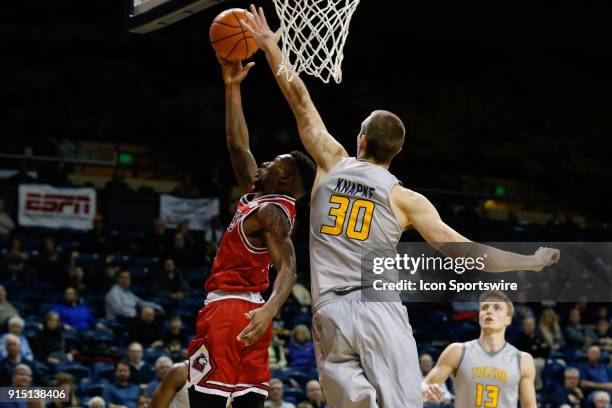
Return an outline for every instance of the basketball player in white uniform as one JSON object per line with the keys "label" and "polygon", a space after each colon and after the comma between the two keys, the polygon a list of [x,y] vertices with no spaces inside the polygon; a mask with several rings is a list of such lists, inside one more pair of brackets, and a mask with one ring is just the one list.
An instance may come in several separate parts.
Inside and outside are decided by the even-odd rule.
{"label": "basketball player in white uniform", "polygon": [[492,291],[483,293],[480,298],[479,320],[481,331],[479,339],[463,343],[453,343],[443,351],[437,363],[424,380],[422,386],[424,399],[441,403],[444,392],[440,384],[444,383],[451,374],[454,376],[455,408],[463,408],[483,407],[490,408],[516,408],[520,399],[521,408],[536,408],[535,377],[535,368],[532,356],[526,352],[522,352],[506,342],[505,337],[506,328],[511,324],[513,309],[512,303],[504,293]]}
{"label": "basketball player in white uniform", "polygon": [[[402,187],[399,181],[388,170],[391,160],[402,150],[405,128],[398,116],[386,111],[376,111],[363,121],[357,140],[357,158],[350,158],[342,146],[329,134],[302,81],[296,74],[290,82],[283,73],[275,77],[295,116],[302,144],[317,163],[317,173],[311,196],[310,245],[311,277],[313,301],[313,329],[320,380],[330,408],[407,408],[422,407],[420,373],[416,346],[406,311],[399,299],[395,302],[362,302],[361,256],[365,245],[382,242],[395,247],[405,229],[412,226],[430,243],[471,242],[442,222],[435,208],[424,196]],[[485,271],[538,270],[557,261],[559,255],[556,249],[541,248],[534,255],[524,256],[482,246],[487,254]],[[281,32],[272,33],[261,10],[251,6],[251,13],[243,26],[252,33],[255,40],[265,53],[272,71],[277,74],[281,59],[281,51],[277,44]]]}
{"label": "basketball player in white uniform", "polygon": [[187,367],[188,361],[185,362],[177,363],[172,366],[165,375],[153,395],[151,403],[151,408],[190,408],[189,402],[187,376]]}

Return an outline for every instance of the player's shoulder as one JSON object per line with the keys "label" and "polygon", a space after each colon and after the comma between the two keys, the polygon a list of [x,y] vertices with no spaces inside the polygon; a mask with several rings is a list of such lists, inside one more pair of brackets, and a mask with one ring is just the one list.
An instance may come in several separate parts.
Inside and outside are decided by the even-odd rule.
{"label": "player's shoulder", "polygon": [[534,369],[535,365],[533,357],[530,353],[522,351],[519,351],[521,372],[529,371]]}
{"label": "player's shoulder", "polygon": [[287,209],[277,203],[277,202],[272,201],[270,202],[264,202],[257,210],[257,217],[260,223],[264,227],[273,227],[278,228],[286,227],[290,228],[292,224],[292,216],[289,214]]}
{"label": "player's shoulder", "polygon": [[440,359],[445,361],[445,363],[449,364],[456,368],[460,364],[464,351],[465,347],[465,343],[456,342],[448,345],[441,354]]}

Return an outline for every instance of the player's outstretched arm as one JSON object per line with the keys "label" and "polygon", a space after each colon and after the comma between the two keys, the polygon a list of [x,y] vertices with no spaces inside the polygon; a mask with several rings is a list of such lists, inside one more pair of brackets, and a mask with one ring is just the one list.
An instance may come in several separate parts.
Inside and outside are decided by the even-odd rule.
{"label": "player's outstretched arm", "polygon": [[520,404],[522,408],[536,408],[537,404],[535,388],[535,380],[536,372],[534,362],[532,357],[529,353],[521,352],[521,375],[519,385],[519,392]]}
{"label": "player's outstretched arm", "polygon": [[173,397],[184,385],[187,380],[187,367],[185,363],[179,363],[172,366],[163,378],[160,384],[152,396],[151,404],[151,408],[167,408]]}
{"label": "player's outstretched arm", "polygon": [[252,33],[255,40],[261,49],[265,52],[269,65],[275,74],[275,78],[290,106],[296,119],[301,140],[305,148],[322,170],[328,171],[343,158],[349,156],[343,147],[329,134],[321,117],[311,99],[308,91],[302,80],[295,74],[290,82],[285,75],[278,72],[281,61],[281,51],[278,45],[280,30],[275,33],[269,28],[262,8],[257,9],[251,4],[251,12],[248,16],[248,22],[241,21],[244,27]]}
{"label": "player's outstretched arm", "polygon": [[460,234],[443,222],[435,208],[427,198],[420,194],[397,185],[391,192],[391,200],[392,206],[399,220],[405,228],[412,226],[418,231],[425,240],[445,255],[450,257],[457,256],[465,256],[465,247],[457,245],[436,245],[450,243],[470,243],[469,253],[470,257],[484,257],[485,272],[503,272],[521,270],[529,270],[538,271],[557,262],[560,256],[558,249],[546,248],[540,248],[532,255],[523,255],[497,249],[493,247],[473,242]]}
{"label": "player's outstretched arm", "polygon": [[256,162],[250,150],[249,141],[249,135],[247,126],[243,111],[242,104],[240,84],[254,65],[253,61],[244,67],[239,61],[232,62],[223,60],[218,57],[220,65],[221,63],[223,79],[225,86],[226,130],[226,139],[232,166],[237,182],[242,189],[247,190],[252,187],[257,167]]}
{"label": "player's outstretched arm", "polygon": [[452,374],[456,371],[460,362],[463,347],[461,343],[452,343],[442,352],[436,364],[423,381],[422,384],[423,399],[426,401],[433,401],[441,404],[444,400],[444,389],[439,385],[444,383],[448,378]]}
{"label": "player's outstretched arm", "polygon": [[257,218],[260,223],[265,243],[270,253],[272,263],[277,273],[271,296],[262,307],[251,311],[246,316],[250,321],[249,325],[239,334],[238,339],[248,345],[254,344],[264,334],[272,320],[279,311],[289,295],[296,280],[296,265],[294,247],[289,237],[290,225],[286,214],[276,204],[266,203],[257,210]]}

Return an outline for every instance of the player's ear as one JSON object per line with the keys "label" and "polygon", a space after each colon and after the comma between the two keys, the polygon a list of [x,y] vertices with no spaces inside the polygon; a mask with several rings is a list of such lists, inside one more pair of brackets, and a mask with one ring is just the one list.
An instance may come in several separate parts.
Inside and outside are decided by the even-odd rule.
{"label": "player's ear", "polygon": [[358,146],[359,150],[364,151],[367,145],[367,139],[365,134],[363,133],[361,133],[358,139]]}

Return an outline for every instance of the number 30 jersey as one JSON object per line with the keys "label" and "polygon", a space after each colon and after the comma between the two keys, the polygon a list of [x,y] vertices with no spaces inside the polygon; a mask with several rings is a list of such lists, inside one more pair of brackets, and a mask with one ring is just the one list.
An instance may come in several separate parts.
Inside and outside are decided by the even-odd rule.
{"label": "number 30 jersey", "polygon": [[518,407],[519,386],[521,371],[520,365],[521,359],[521,352],[507,342],[498,352],[488,352],[481,345],[477,339],[463,344],[462,356],[454,378],[455,400],[455,408],[473,408],[477,407],[490,408],[514,408]]}
{"label": "number 30 jersey", "polygon": [[311,201],[310,222],[310,260],[312,293],[315,306],[318,298],[327,293],[333,292],[343,294],[363,287],[361,275],[362,267],[362,254],[381,242],[394,249],[403,231],[391,208],[390,195],[392,188],[400,183],[396,177],[386,170],[373,164],[353,158],[344,158],[323,177]]}

